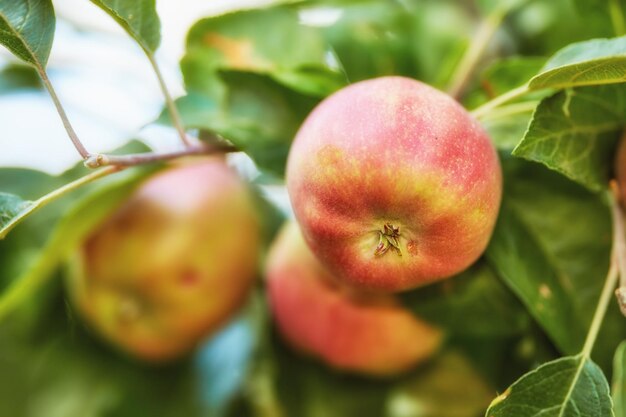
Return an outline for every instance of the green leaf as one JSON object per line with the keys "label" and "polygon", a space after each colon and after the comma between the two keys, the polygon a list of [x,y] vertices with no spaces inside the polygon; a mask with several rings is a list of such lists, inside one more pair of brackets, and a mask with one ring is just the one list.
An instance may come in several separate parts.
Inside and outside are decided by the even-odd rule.
{"label": "green leaf", "polygon": [[626,341],[623,341],[619,346],[615,353],[614,362],[612,388],[612,395],[614,407],[614,412],[616,417],[626,417]]}
{"label": "green leaf", "polygon": [[[192,92],[177,101],[177,105],[185,126],[219,134],[253,158],[260,168],[279,175],[283,174],[290,145],[301,123],[318,101],[292,91],[266,77],[254,74],[234,72],[222,75],[227,87],[223,100],[219,101],[205,94]],[[164,112],[158,120],[165,123],[169,118]]]}
{"label": "green leaf", "polygon": [[626,84],[608,86],[579,88],[562,92],[543,100],[536,110],[526,135],[515,149],[513,154],[540,163],[595,191],[606,189],[613,163],[613,152],[620,133],[626,124]]}
{"label": "green leaf", "polygon": [[[444,282],[431,285],[406,293],[400,294],[402,302],[420,318],[444,328],[446,332],[458,337],[501,337],[519,334],[528,328],[529,323],[523,307],[515,297],[498,279],[491,267],[484,262],[479,262],[468,270]],[[469,327],[466,323],[473,323]]]}
{"label": "green leaf", "polygon": [[[561,351],[566,354],[576,354],[581,348],[608,269],[610,248],[611,224],[608,208],[600,197],[557,174],[538,165],[510,157],[502,159],[505,178],[503,203],[496,228],[486,254],[489,262],[504,281],[519,297]],[[605,320],[605,333],[601,335],[602,343],[597,344],[597,349],[613,349],[626,335],[626,328],[618,322],[616,328],[609,324],[619,318],[610,313]],[[605,363],[609,352],[603,351],[596,357]]]}
{"label": "green leaf", "polygon": [[334,18],[329,22],[322,24],[320,29],[326,42],[330,45],[351,83],[383,75],[413,75],[415,66],[412,60],[411,48],[414,43],[409,40],[413,38],[410,32],[412,25],[412,15],[397,1],[352,1],[334,5],[331,9],[324,5],[304,9],[304,15],[326,15]]}
{"label": "green leaf", "polygon": [[391,392],[387,401],[387,417],[475,417],[482,413],[488,405],[493,394],[493,390],[467,359],[458,352],[450,351],[442,354],[431,363],[427,364],[424,369],[411,376]]}
{"label": "green leaf", "polygon": [[15,56],[28,63],[33,65],[43,71],[47,63],[53,40],[55,28],[55,18],[53,6],[50,0],[0,0],[0,43],[9,49]]}
{"label": "green leaf", "polygon": [[158,48],[160,43],[160,21],[156,11],[155,0],[135,0],[131,1],[119,0],[90,0],[96,5],[102,9],[114,19],[130,36],[136,40],[143,50],[150,54],[154,54]]}
{"label": "green leaf", "polygon": [[540,74],[531,79],[529,85],[530,89],[556,88],[561,89],[570,87],[622,83],[626,81],[626,36],[612,39],[597,39],[573,44],[564,48],[551,57],[543,68]]}
{"label": "green leaf", "polygon": [[528,229],[516,211],[505,201],[501,208],[498,224],[487,253],[487,257],[503,279],[521,299],[532,314],[543,327],[562,351],[573,352],[582,343],[585,330],[575,313],[564,285],[560,280],[549,254],[542,251],[539,241]]}
{"label": "green leaf", "polygon": [[0,240],[2,240],[15,225],[24,217],[25,217],[30,210],[35,204],[31,201],[27,201],[23,200],[17,195],[0,192]]}
{"label": "green leaf", "polygon": [[191,417],[222,416],[222,411],[243,382],[252,353],[259,338],[257,310],[252,302],[241,315],[232,320],[225,328],[213,335],[186,358],[174,363],[157,366],[140,362],[124,356],[94,337],[67,308],[62,291],[54,286],[54,299],[50,306],[40,311],[37,321],[27,332],[8,323],[0,325],[0,366],[3,371],[0,380],[0,415],[14,417],[86,417],[107,416],[130,417],[140,415],[155,417]]}
{"label": "green leaf", "polygon": [[537,103],[535,102],[521,102],[499,107],[490,112],[481,118],[481,123],[488,133],[497,148],[504,151],[511,152],[519,143],[523,138],[527,130]]}
{"label": "green leaf", "polygon": [[187,39],[187,52],[181,63],[187,86],[190,90],[199,89],[194,80],[216,77],[219,70],[240,71],[267,75],[276,81],[298,92],[323,97],[345,85],[346,80],[339,68],[330,65],[327,57],[329,50],[320,33],[315,29],[301,24],[295,11],[280,6],[269,9],[242,11],[204,19],[195,24],[190,30]]}
{"label": "green leaf", "polygon": [[493,98],[521,85],[525,83],[541,71],[541,69],[545,66],[546,62],[545,58],[538,57],[516,56],[502,59],[496,62],[487,68],[481,75],[482,83],[485,89],[489,90],[489,95]]}
{"label": "green leaf", "polygon": [[0,94],[14,93],[20,91],[40,89],[42,85],[41,80],[35,69],[31,65],[11,64],[0,70]]}
{"label": "green leaf", "polygon": [[494,400],[487,411],[486,416],[491,417],[559,417],[600,416],[605,417],[614,416],[612,411],[608,383],[600,368],[588,358],[581,355],[559,358],[545,364],[525,375],[513,384],[501,395]]}

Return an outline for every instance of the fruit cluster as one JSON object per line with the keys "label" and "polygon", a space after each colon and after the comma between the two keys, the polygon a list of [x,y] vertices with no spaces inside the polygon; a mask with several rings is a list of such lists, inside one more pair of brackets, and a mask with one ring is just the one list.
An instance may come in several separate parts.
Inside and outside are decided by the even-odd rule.
{"label": "fruit cluster", "polygon": [[[442,332],[404,309],[392,293],[412,289],[456,274],[471,265],[483,253],[495,225],[501,197],[502,179],[497,154],[486,133],[455,100],[425,84],[403,77],[385,77],[353,84],[322,101],[303,124],[292,145],[287,166],[287,187],[296,219],[287,223],[273,244],[266,263],[267,284],[270,307],[280,332],[291,345],[342,370],[382,376],[403,372],[432,355],[442,342]],[[76,306],[99,333],[125,351],[145,359],[157,361],[179,357],[224,323],[243,302],[255,279],[259,248],[259,223],[249,189],[220,158],[183,161],[153,177],[139,187],[127,203],[91,234],[75,257],[70,289]]]}
{"label": "fruit cluster", "polygon": [[457,274],[477,260],[485,249],[495,224],[501,198],[502,178],[497,153],[486,133],[456,101],[446,95],[422,83],[402,77],[384,77],[354,84],[327,98],[308,117],[294,140],[288,160],[287,185],[295,215],[307,245],[303,243],[295,225],[288,226],[276,244],[268,262],[269,291],[272,308],[281,331],[292,344],[341,368],[377,375],[393,374],[408,369],[433,353],[441,340],[441,333],[403,310],[390,292],[406,290]]}

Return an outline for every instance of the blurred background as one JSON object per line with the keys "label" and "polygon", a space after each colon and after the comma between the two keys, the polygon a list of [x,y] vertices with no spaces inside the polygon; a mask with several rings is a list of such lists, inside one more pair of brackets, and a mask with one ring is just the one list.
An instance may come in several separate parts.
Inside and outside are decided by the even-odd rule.
{"label": "blurred background", "polygon": [[[172,129],[148,124],[157,118],[163,107],[163,97],[151,68],[140,48],[106,13],[85,0],[57,0],[53,2],[57,16],[57,28],[48,67],[50,77],[79,136],[89,149],[104,151],[118,147],[133,137],[141,139],[156,149],[167,149],[178,144],[179,140]],[[0,138],[0,166],[17,166],[34,168],[53,174],[59,174],[74,165],[79,160],[46,91],[20,91],[15,94],[0,95],[0,122],[3,132]],[[162,42],[156,55],[168,86],[175,97],[183,95],[182,78],[178,63],[184,52],[186,32],[197,19],[237,9],[270,4],[272,0],[159,0],[156,5],[161,22]],[[0,68],[14,61],[14,57],[0,45]]]}

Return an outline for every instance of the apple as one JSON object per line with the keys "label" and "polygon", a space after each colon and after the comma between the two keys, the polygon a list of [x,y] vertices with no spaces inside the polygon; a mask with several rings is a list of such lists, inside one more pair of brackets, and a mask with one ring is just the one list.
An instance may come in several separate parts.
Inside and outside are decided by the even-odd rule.
{"label": "apple", "polygon": [[358,82],[342,89],[321,102],[307,118],[295,137],[288,159],[286,177],[291,203],[308,245],[335,277],[358,288],[382,291],[399,291],[414,288],[458,273],[470,266],[484,251],[494,227],[501,199],[502,175],[497,153],[487,134],[462,106],[444,93],[415,80],[393,76]]}
{"label": "apple", "polygon": [[290,222],[282,229],[270,250],[267,262],[267,279],[269,303],[280,333],[296,349],[320,359],[337,369],[375,376],[391,376],[407,370],[428,358],[436,352],[442,340],[442,332],[415,317],[390,294],[361,294],[337,283],[311,252],[304,241],[296,222]]}
{"label": "apple", "polygon": [[120,348],[138,358],[150,361],[165,361],[184,355],[228,320],[245,300],[256,276],[259,247],[259,225],[250,189],[219,157],[188,160],[158,173],[139,186],[124,205],[93,231],[74,256],[69,281],[69,292],[75,306],[95,331]]}

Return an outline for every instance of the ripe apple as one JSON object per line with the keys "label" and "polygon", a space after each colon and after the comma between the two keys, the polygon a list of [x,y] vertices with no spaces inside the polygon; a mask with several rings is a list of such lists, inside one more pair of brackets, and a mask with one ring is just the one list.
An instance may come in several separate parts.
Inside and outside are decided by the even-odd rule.
{"label": "ripe apple", "polygon": [[307,118],[297,134],[289,155],[287,169],[287,186],[294,211],[309,247],[336,277],[359,288],[383,291],[397,291],[409,289],[459,273],[473,263],[484,251],[494,227],[501,199],[502,175],[496,151],[485,131],[460,105],[447,95],[418,81],[402,77],[383,77],[353,84],[337,92],[320,103]]}
{"label": "ripe apple", "polygon": [[321,359],[335,368],[376,376],[389,376],[405,371],[431,356],[439,347],[442,337],[439,330],[421,321],[404,308],[389,294],[360,294],[337,283],[314,256],[304,241],[296,223],[292,221],[283,228],[270,250],[267,263],[268,293],[271,309],[280,332],[289,343],[301,351]]}
{"label": "ripe apple", "polygon": [[184,162],[159,173],[142,184],[122,207],[91,233],[75,256],[69,284],[70,295],[76,307],[95,330],[111,342],[139,358],[151,361],[164,361],[183,355],[232,316],[245,299],[256,275],[259,244],[259,226],[251,194],[245,183],[220,159],[202,158]]}

